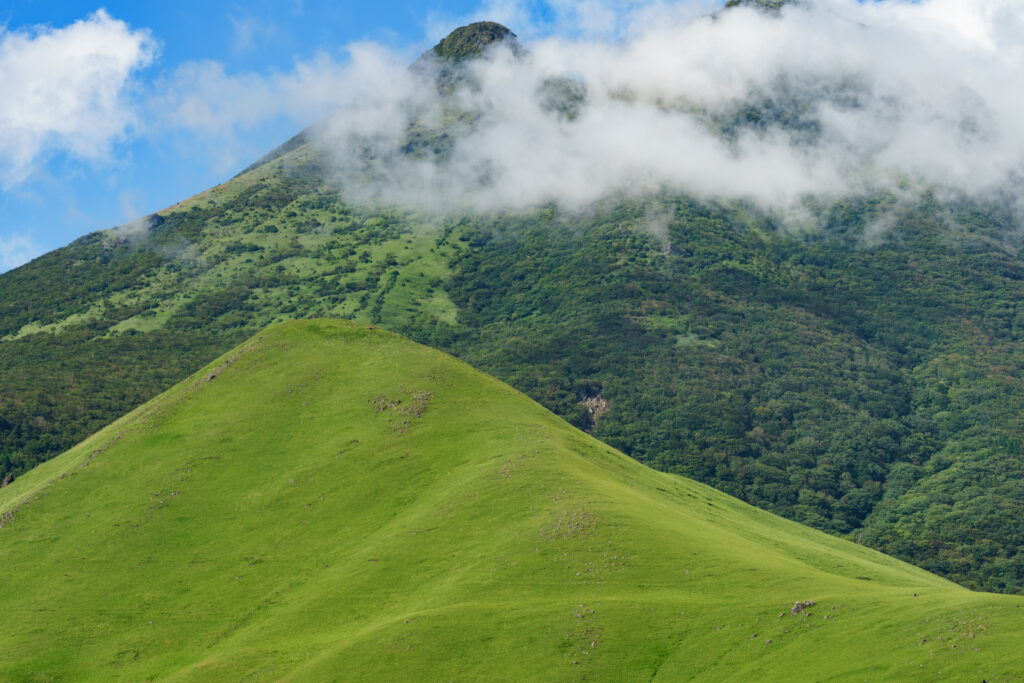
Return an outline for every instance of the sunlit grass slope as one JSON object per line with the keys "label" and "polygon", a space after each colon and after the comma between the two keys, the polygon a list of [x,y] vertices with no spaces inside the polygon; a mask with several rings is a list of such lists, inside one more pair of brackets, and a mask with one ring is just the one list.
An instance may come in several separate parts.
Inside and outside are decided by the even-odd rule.
{"label": "sunlit grass slope", "polygon": [[[510,388],[451,358],[387,332],[336,321],[305,321],[273,326],[151,402],[0,491],[0,605],[0,680],[267,680],[498,680],[769,680],[1015,679],[1024,668],[1024,613],[1018,597],[973,593],[890,558],[773,516],[689,480],[654,472],[571,427]],[[794,602],[814,600],[817,605],[792,616]]]}

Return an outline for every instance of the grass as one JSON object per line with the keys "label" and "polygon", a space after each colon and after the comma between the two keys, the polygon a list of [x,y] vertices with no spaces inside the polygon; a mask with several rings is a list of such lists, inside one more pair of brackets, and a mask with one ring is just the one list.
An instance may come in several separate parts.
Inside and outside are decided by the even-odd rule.
{"label": "grass", "polygon": [[[94,436],[0,490],[0,601],[0,680],[325,680],[494,679],[605,680],[1016,680],[1024,667],[1020,597],[974,593],[886,556],[771,515],[690,480],[652,471],[573,428],[511,388],[441,353],[380,330],[338,321],[301,321],[274,326]],[[796,600],[817,604],[791,616]]]}
{"label": "grass", "polygon": [[[459,230],[444,225],[444,219],[390,207],[354,209],[337,200],[336,189],[320,181],[304,187],[294,200],[262,200],[262,194],[286,183],[295,169],[311,163],[312,149],[303,146],[268,164],[247,172],[160,212],[162,216],[189,215],[190,210],[208,210],[201,236],[154,249],[168,258],[153,273],[116,291],[105,292],[82,310],[48,324],[31,322],[0,340],[11,341],[42,332],[60,333],[74,326],[98,320],[115,308],[137,312],[109,326],[108,335],[131,330],[145,333],[162,328],[195,297],[222,290],[227,285],[244,284],[254,290],[252,299],[260,308],[252,314],[257,327],[286,319],[316,315],[342,318],[397,327],[419,313],[453,325],[458,310],[441,284],[451,276],[450,263],[459,247]],[[381,293],[390,272],[398,272],[399,286]],[[143,236],[136,236],[134,244],[143,248],[152,247]],[[377,271],[390,257],[397,262],[378,275]],[[311,206],[311,200],[325,199],[324,206]],[[439,283],[436,288],[424,286],[429,280]],[[337,270],[342,265],[351,265],[351,270]],[[252,251],[230,251],[241,246]],[[106,234],[118,235],[116,228]]]}

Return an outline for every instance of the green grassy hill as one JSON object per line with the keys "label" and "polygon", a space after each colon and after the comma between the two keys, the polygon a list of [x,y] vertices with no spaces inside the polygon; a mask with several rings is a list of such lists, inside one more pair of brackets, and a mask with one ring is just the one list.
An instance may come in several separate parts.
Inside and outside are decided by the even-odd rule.
{"label": "green grassy hill", "polygon": [[[891,558],[771,515],[688,479],[655,472],[573,428],[521,394],[452,358],[390,333],[339,321],[306,321],[273,326],[116,423],[0,490],[0,601],[0,679],[21,680],[330,680],[493,679],[602,680],[1014,680],[1024,668],[1024,614],[1018,597],[973,593]],[[791,615],[796,601],[816,601],[815,606]]]}

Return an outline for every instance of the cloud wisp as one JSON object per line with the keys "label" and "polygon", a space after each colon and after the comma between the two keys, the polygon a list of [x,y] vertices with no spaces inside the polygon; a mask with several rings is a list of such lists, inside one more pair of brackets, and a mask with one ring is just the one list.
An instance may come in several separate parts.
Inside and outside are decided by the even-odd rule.
{"label": "cloud wisp", "polygon": [[27,237],[19,233],[7,236],[0,236],[0,272],[4,272],[24,264],[41,254],[42,250]]}

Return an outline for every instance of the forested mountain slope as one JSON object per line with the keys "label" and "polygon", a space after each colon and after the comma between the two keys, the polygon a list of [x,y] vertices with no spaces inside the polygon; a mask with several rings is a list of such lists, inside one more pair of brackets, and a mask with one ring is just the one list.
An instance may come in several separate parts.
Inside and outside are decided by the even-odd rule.
{"label": "forested mountain slope", "polygon": [[[884,192],[804,205],[810,227],[797,231],[777,214],[740,200],[699,200],[677,191],[610,197],[576,210],[550,205],[524,210],[440,212],[347,199],[329,173],[329,158],[306,134],[238,177],[139,223],[90,235],[0,277],[0,473],[19,473],[59,453],[274,320],[325,315],[378,324],[450,352],[513,385],[569,421],[644,463],[699,479],[756,505],[833,533],[844,534],[970,586],[1003,591],[1024,590],[1024,538],[1017,522],[1024,508],[1024,468],[1021,464],[1023,280],[1015,221],[1003,205],[922,193],[912,200]],[[409,154],[450,154],[444,132],[411,126]],[[446,88],[463,76],[455,67],[441,70]]]}
{"label": "forested mountain slope", "polygon": [[577,430],[510,388],[444,354],[386,332],[339,321],[314,320],[275,325],[82,443],[0,490],[0,563],[3,567],[0,677],[15,680],[441,679],[790,680],[796,677],[837,680],[1011,679],[1022,667],[1020,598],[970,592],[904,563],[763,512],[691,480],[652,471]]}

